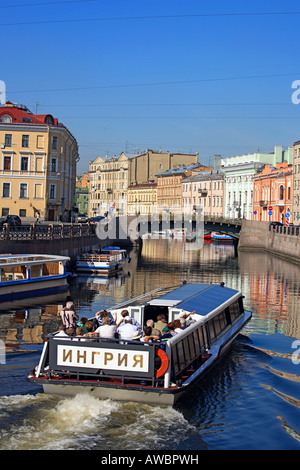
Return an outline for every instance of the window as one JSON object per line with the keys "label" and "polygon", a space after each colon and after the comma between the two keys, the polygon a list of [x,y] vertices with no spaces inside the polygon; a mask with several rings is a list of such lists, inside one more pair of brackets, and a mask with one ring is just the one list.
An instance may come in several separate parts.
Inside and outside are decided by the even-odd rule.
{"label": "window", "polygon": [[28,184],[26,183],[20,183],[20,198],[27,198],[28,196]]}
{"label": "window", "polygon": [[22,156],[21,159],[21,171],[28,171],[28,157],[26,156]]}
{"label": "window", "polygon": [[56,172],[57,170],[57,163],[56,158],[52,158],[51,161],[51,172]]}
{"label": "window", "polygon": [[6,170],[11,170],[11,156],[4,156],[3,169]]}
{"label": "window", "polygon": [[2,208],[2,217],[5,217],[9,215],[9,208]]}
{"label": "window", "polygon": [[10,115],[6,114],[4,114],[3,116],[2,114],[1,121],[3,123],[11,123],[12,121],[12,119]]}
{"label": "window", "polygon": [[3,183],[2,190],[2,197],[7,198],[11,197],[10,196],[10,188],[11,184],[9,183]]}
{"label": "window", "polygon": [[5,134],[5,147],[11,147],[12,143],[12,134]]}
{"label": "window", "polygon": [[52,149],[57,149],[58,147],[58,138],[55,136],[53,136],[52,141]]}
{"label": "window", "polygon": [[19,212],[19,216],[22,217],[26,217],[26,209],[20,209]]}
{"label": "window", "polygon": [[29,135],[22,135],[22,147],[29,147]]}
{"label": "window", "polygon": [[56,185],[52,184],[50,186],[50,190],[49,199],[55,199],[56,195]]}

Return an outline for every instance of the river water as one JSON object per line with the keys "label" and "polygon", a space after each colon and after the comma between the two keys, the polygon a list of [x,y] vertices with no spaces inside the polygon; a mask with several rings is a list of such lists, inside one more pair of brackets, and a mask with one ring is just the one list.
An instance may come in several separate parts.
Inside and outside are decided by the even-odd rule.
{"label": "river water", "polygon": [[81,277],[73,278],[70,284],[70,292],[80,316],[92,316],[97,311],[161,286],[177,285],[183,281],[214,283],[225,282],[226,286],[241,290],[245,297],[243,305],[254,313],[252,319],[234,343],[229,353],[173,408],[100,400],[84,395],[68,398],[43,394],[39,387],[26,381],[26,374],[37,364],[44,334],[55,330],[61,305],[60,299],[48,305],[37,305],[24,310],[6,312],[0,315],[0,339],[8,345],[5,360],[0,363],[0,450],[43,450],[70,449],[130,451],[135,450],[153,451],[248,450],[261,449],[300,450],[300,367],[298,357],[300,334],[300,266],[263,253],[239,253],[237,258],[232,246],[207,243],[199,250],[181,240],[144,240],[142,252],[131,250],[132,261],[121,276],[108,281]]}

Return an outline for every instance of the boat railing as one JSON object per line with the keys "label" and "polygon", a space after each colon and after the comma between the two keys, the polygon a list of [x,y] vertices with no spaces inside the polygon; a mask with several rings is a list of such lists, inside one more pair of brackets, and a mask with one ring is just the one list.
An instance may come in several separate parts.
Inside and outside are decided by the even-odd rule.
{"label": "boat railing", "polygon": [[79,261],[88,262],[103,262],[116,261],[120,258],[119,257],[118,255],[98,254],[84,254],[79,256]]}

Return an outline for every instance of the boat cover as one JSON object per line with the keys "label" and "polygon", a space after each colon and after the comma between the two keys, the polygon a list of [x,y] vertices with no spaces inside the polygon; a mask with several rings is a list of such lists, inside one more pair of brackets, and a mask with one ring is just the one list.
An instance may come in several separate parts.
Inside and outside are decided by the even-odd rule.
{"label": "boat cover", "polygon": [[223,287],[219,285],[201,284],[196,284],[192,283],[190,284],[186,284],[160,297],[154,302],[149,301],[149,304],[171,305],[190,312],[194,310],[197,314],[205,316],[206,315],[219,306],[238,293],[238,291],[227,287]]}

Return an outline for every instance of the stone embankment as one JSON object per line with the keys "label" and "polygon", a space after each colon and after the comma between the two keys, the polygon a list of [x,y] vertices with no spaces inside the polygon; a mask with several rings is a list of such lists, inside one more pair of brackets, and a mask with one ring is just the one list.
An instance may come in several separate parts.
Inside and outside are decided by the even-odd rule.
{"label": "stone embankment", "polygon": [[239,251],[261,251],[274,254],[275,255],[300,264],[300,229],[295,227],[278,227],[270,226],[268,222],[252,221],[244,219],[242,225],[238,247]]}

